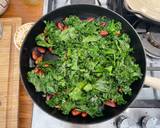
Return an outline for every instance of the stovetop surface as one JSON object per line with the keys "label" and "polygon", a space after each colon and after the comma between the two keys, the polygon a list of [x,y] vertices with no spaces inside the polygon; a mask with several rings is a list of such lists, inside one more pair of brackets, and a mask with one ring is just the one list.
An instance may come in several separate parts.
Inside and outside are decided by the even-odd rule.
{"label": "stovetop surface", "polygon": [[[144,46],[147,56],[146,55],[147,65],[147,75],[160,78],[160,30],[160,26],[154,24],[148,21],[145,21],[141,19],[129,12],[124,9],[123,4],[123,0],[45,0],[44,10],[44,14],[45,14],[53,10],[62,6],[73,4],[91,4],[100,6],[114,10],[128,20],[131,24],[136,30],[140,37]],[[127,109],[123,114],[129,116],[136,119],[135,120],[137,123],[141,117],[147,115],[154,116],[158,116],[160,119],[160,115],[154,114],[156,113],[160,113],[160,91],[154,89],[150,87],[144,85],[143,89],[141,91],[134,102],[129,106],[131,107]],[[107,128],[116,128],[115,123],[115,119],[110,120],[110,121],[94,125],[86,126],[85,127],[80,125],[72,124],[72,125],[65,122],[62,123],[62,122],[54,118],[53,118],[44,112],[38,107],[34,105],[33,113],[32,128],[70,128],[74,127],[79,128],[92,128],[98,128],[96,127],[105,128],[107,125]],[[133,113],[136,113],[134,117]],[[138,111],[139,113],[136,112]],[[50,124],[48,125],[45,124]]]}
{"label": "stovetop surface", "polygon": [[[130,22],[131,25],[135,28],[141,39],[147,55],[146,59],[147,61],[147,70],[148,68],[147,75],[149,76],[160,77],[160,53],[160,49],[158,48],[160,44],[160,26],[157,25],[139,18],[133,14],[129,12],[124,8],[123,4],[123,0],[47,0],[46,3],[47,6],[44,6],[44,14],[45,14],[55,9],[66,5],[77,4],[91,4],[104,7],[104,8],[108,8],[112,10],[113,10],[121,15]],[[145,85],[141,92],[137,98],[137,99],[144,100],[156,100],[160,99],[160,92]],[[153,46],[151,45],[153,44],[158,46],[156,47]],[[156,44],[154,41],[152,40],[156,40]],[[155,51],[158,51],[158,53],[155,53]],[[151,52],[154,52],[153,55]],[[149,49],[146,48],[150,47],[149,48]]]}

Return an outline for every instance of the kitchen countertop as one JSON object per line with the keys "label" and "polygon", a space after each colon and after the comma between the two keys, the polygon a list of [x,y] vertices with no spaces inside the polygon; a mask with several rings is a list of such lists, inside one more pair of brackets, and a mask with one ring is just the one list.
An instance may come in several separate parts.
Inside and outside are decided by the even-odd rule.
{"label": "kitchen countertop", "polygon": [[24,23],[36,21],[40,18],[43,12],[43,0],[38,0],[40,1],[38,5],[28,5],[23,2],[26,0],[10,0],[10,3],[8,9],[2,16],[3,17],[20,17],[22,18],[22,22]]}
{"label": "kitchen countertop", "polygon": [[[39,4],[34,6],[30,5],[26,5],[24,2],[24,0],[10,0],[10,4],[8,9],[1,17],[5,18],[6,17],[20,17],[22,18],[22,22],[24,23],[37,21],[41,16],[43,11],[43,0],[38,0],[40,1]],[[32,114],[32,103],[31,99],[24,88],[22,81],[20,81],[20,88],[19,111],[19,128],[31,128]]]}

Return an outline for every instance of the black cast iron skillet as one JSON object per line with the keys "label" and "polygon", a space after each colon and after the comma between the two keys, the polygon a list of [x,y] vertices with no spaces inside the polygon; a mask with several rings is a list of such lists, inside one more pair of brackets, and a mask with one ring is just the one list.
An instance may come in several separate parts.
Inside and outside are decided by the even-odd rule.
{"label": "black cast iron skillet", "polygon": [[[116,13],[110,10],[103,8],[91,5],[70,5],[72,6],[67,6],[57,9],[41,18],[33,27],[28,34],[21,49],[20,58],[20,66],[21,76],[25,87],[32,99],[41,109],[50,115],[64,121],[67,121],[72,123],[87,124],[91,124],[109,120],[110,119],[118,115],[128,108],[139,92],[141,88],[143,85],[146,69],[146,63],[144,50],[139,37],[132,26],[122,17]],[[140,66],[142,74],[143,74],[142,78],[136,81],[131,85],[132,91],[132,95],[130,96],[126,95],[124,98],[127,100],[127,104],[119,106],[115,108],[105,107],[104,112],[103,110],[104,116],[100,117],[93,118],[89,117],[85,118],[79,117],[74,117],[71,115],[67,116],[62,114],[61,111],[56,110],[58,109],[51,108],[46,105],[45,100],[42,96],[42,93],[37,93],[35,90],[34,86],[30,83],[28,82],[27,77],[27,73],[30,69],[32,65],[31,60],[31,53],[32,49],[36,46],[35,41],[35,37],[39,34],[43,32],[45,25],[43,22],[45,20],[54,21],[58,21],[70,15],[75,15],[80,17],[81,18],[93,17],[106,16],[112,19],[115,19],[121,22],[123,27],[123,32],[125,32],[130,35],[131,41],[131,46],[134,50],[133,56],[135,57],[136,61]]]}

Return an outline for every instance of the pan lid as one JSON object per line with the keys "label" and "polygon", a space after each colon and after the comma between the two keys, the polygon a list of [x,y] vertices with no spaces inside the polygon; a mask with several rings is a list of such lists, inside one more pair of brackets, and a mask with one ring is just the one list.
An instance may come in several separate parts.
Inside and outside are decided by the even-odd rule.
{"label": "pan lid", "polygon": [[128,10],[136,14],[138,14],[143,17],[144,17],[153,21],[159,22],[160,24],[160,2],[159,2],[156,0],[125,0],[124,3],[125,6],[127,10]]}

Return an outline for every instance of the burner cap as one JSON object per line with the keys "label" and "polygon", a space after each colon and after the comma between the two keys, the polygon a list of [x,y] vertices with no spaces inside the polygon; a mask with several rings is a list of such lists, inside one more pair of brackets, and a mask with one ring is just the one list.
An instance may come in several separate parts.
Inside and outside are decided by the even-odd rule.
{"label": "burner cap", "polygon": [[145,34],[147,35],[147,39],[151,44],[152,45],[157,48],[160,49],[160,33],[148,32]]}

